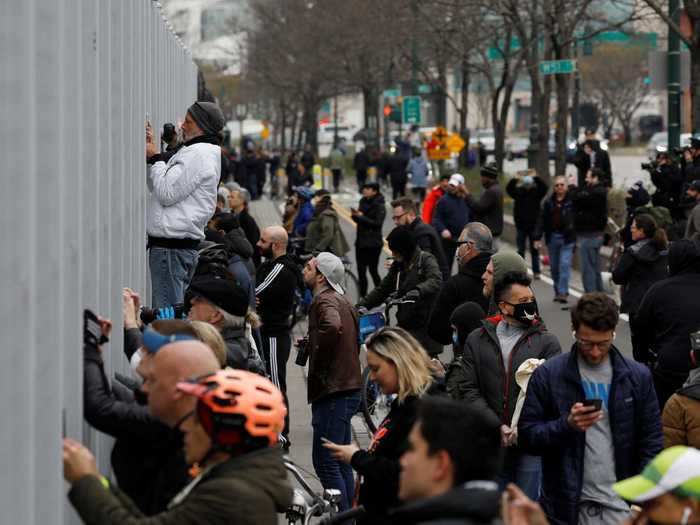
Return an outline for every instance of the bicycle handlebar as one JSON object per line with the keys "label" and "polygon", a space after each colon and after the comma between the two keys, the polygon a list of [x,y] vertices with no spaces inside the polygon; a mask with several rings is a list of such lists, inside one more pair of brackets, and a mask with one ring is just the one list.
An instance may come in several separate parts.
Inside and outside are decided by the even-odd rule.
{"label": "bicycle handlebar", "polygon": [[314,504],[318,504],[325,505],[325,503],[321,497],[317,495],[301,474],[294,464],[288,459],[284,459],[284,465],[287,471],[291,473],[299,483],[304,490],[313,500]]}

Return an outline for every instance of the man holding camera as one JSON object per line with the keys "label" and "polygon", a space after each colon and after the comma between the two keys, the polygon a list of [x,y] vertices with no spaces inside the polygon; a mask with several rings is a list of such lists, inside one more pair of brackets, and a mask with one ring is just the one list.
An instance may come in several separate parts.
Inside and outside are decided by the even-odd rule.
{"label": "man holding camera", "polygon": [[690,146],[683,150],[683,160],[681,164],[684,176],[685,182],[690,183],[695,180],[700,179],[700,137],[692,137],[690,140]]}
{"label": "man holding camera", "polygon": [[536,369],[527,386],[527,394],[518,426],[519,444],[530,453],[542,456],[543,474],[540,501],[551,524],[582,524],[621,523],[629,513],[629,507],[611,488],[613,483],[639,473],[664,445],[659,410],[650,371],[647,367],[626,358],[613,345],[619,314],[617,306],[613,299],[602,293],[590,293],[584,295],[570,313],[575,342],[570,352],[550,359]]}
{"label": "man holding camera", "polygon": [[642,169],[649,171],[652,182],[656,186],[656,191],[651,197],[653,206],[662,206],[667,208],[675,221],[683,219],[683,213],[679,206],[679,200],[682,196],[683,182],[683,174],[677,165],[667,152],[659,152],[656,157],[656,161],[648,163],[642,164]]}
{"label": "man holding camera", "polygon": [[306,263],[303,272],[304,282],[312,291],[314,297],[310,307],[308,322],[308,341],[309,363],[307,389],[312,412],[313,441],[312,458],[314,468],[324,489],[338,489],[342,493],[341,511],[351,507],[354,491],[354,483],[352,467],[333,458],[330,451],[322,445],[325,440],[341,445],[350,445],[352,435],[350,420],[357,411],[360,401],[361,376],[358,341],[358,316],[340,284],[344,278],[344,265],[338,257],[328,252],[322,252]]}
{"label": "man holding camera", "polygon": [[146,151],[147,161],[150,166],[147,183],[150,194],[147,221],[148,245],[152,287],[152,307],[157,308],[183,303],[185,290],[192,277],[197,261],[197,246],[204,237],[205,225],[216,209],[217,187],[221,173],[221,151],[219,134],[223,128],[225,120],[221,111],[216,104],[208,102],[195,102],[188,110],[182,128],[185,143],[166,163],[158,151],[149,122],[146,129]]}

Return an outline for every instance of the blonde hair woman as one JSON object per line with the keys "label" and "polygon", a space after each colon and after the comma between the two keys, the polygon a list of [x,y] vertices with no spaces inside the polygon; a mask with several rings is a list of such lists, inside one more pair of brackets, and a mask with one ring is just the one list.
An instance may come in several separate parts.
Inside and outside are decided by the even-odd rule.
{"label": "blonde hair woman", "polygon": [[378,428],[368,450],[361,450],[355,445],[338,445],[328,442],[325,445],[337,459],[350,464],[359,476],[360,483],[357,503],[365,506],[367,513],[366,518],[358,520],[358,524],[381,522],[387,510],[399,504],[398,489],[400,468],[399,459],[406,449],[408,436],[416,420],[419,398],[428,392],[435,393],[433,367],[427,353],[414,337],[401,328],[389,327],[379,330],[366,340],[367,364],[370,370],[370,377],[386,395],[397,395],[388,414]]}

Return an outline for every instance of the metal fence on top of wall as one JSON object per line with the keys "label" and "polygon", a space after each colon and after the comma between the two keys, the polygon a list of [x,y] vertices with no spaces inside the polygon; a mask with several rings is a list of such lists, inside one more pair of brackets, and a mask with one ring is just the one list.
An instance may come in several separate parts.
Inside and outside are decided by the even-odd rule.
{"label": "metal fence on top of wall", "polygon": [[82,422],[82,309],[87,307],[113,320],[115,328],[104,357],[109,372],[129,369],[122,351],[121,288],[130,285],[148,300],[145,222],[147,200],[144,121],[148,116],[157,131],[163,123],[179,121],[196,97],[196,69],[190,55],[166,25],[158,4],[149,0],[0,0],[0,208],[2,215],[0,246],[0,320],[0,523],[47,525],[80,522],[65,500],[67,486],[63,483],[61,443],[63,434],[87,443],[97,455],[102,472],[108,473],[111,441]]}

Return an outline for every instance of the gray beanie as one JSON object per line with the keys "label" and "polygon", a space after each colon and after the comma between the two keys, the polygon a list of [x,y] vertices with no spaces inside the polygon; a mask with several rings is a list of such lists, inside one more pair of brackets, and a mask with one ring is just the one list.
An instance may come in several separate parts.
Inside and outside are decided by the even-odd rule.
{"label": "gray beanie", "polygon": [[208,135],[218,135],[223,129],[225,122],[223,114],[218,105],[212,102],[204,102],[196,101],[188,110],[190,115],[202,131]]}
{"label": "gray beanie", "polygon": [[518,253],[509,251],[500,251],[492,256],[493,269],[493,277],[494,285],[500,281],[507,272],[520,272],[527,273],[527,266],[525,261]]}

